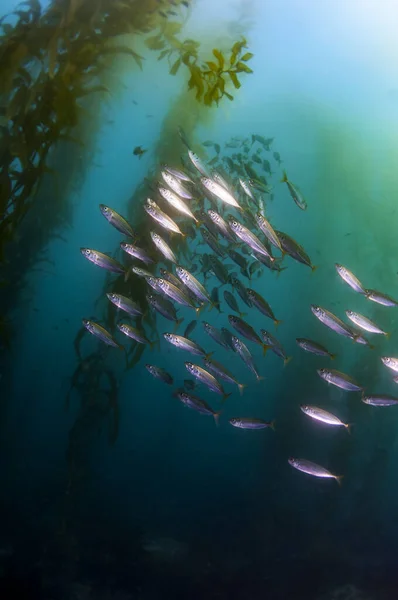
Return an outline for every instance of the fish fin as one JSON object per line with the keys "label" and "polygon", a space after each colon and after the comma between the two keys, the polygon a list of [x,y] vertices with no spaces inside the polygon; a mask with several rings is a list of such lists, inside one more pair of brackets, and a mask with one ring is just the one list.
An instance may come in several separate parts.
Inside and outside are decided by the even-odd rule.
{"label": "fish fin", "polygon": [[315,265],[311,265],[311,269],[312,273],[315,272],[318,268],[319,267]]}
{"label": "fish fin", "polygon": [[275,420],[272,420],[269,425],[270,428],[274,431],[275,431]]}
{"label": "fish fin", "polygon": [[196,313],[198,317],[199,317],[199,316],[205,305],[206,304],[204,304],[199,307],[194,307]]}
{"label": "fish fin", "polygon": [[280,326],[279,325],[284,321],[276,319],[275,318],[274,323],[276,328]]}
{"label": "fish fin", "polygon": [[132,267],[131,267],[127,269],[126,269],[124,277],[124,282],[126,283],[128,280],[132,271]]}
{"label": "fish fin", "polygon": [[219,426],[219,419],[222,412],[221,410],[219,411],[214,413],[213,416],[214,419],[217,427]]}
{"label": "fish fin", "polygon": [[155,341],[149,341],[148,344],[150,347],[151,351],[153,351],[155,347],[155,345],[159,343],[156,339]]}
{"label": "fish fin", "polygon": [[280,268],[277,272],[277,278],[279,278],[281,272],[287,269],[289,267],[284,267]]}
{"label": "fish fin", "polygon": [[330,356],[331,360],[335,360],[337,356],[337,354],[332,354],[332,353],[328,356]]}
{"label": "fish fin", "polygon": [[241,397],[243,394],[244,388],[247,387],[247,384],[238,384],[240,383],[237,384],[238,386]]}
{"label": "fish fin", "polygon": [[342,479],[345,477],[342,475],[338,476],[334,476],[335,479],[339,485],[340,487],[342,484]]}
{"label": "fish fin", "polygon": [[231,396],[232,393],[224,393],[223,396],[222,403],[224,403],[227,399],[230,395]]}
{"label": "fish fin", "polygon": [[175,322],[175,326],[173,332],[174,333],[176,332],[179,326],[184,320],[184,318],[180,318],[182,319],[177,319]]}
{"label": "fish fin", "polygon": [[266,379],[264,378],[266,377],[257,375],[256,377],[258,382],[264,380]]}
{"label": "fish fin", "polygon": [[207,359],[209,359],[214,353],[214,351],[207,353],[204,358]]}
{"label": "fish fin", "polygon": [[385,335],[387,339],[390,339],[391,333],[390,332],[386,332]]}
{"label": "fish fin", "polygon": [[285,170],[283,170],[283,175],[281,180],[282,184],[284,182],[288,182],[287,174]]}
{"label": "fish fin", "polygon": [[350,434],[352,433],[352,429],[353,425],[352,423],[348,423],[343,425],[345,426],[345,427],[348,433]]}
{"label": "fish fin", "polygon": [[242,312],[237,313],[239,314],[240,318],[244,318],[242,317],[247,316],[248,313]]}
{"label": "fish fin", "polygon": [[373,350],[375,349],[375,346],[372,344],[368,344],[368,347]]}
{"label": "fish fin", "polygon": [[291,356],[289,356],[285,358],[284,361],[284,366],[285,366],[291,361],[293,357]]}
{"label": "fish fin", "polygon": [[265,345],[267,344],[262,344],[263,350],[263,356],[265,356],[267,352],[270,347],[271,346]]}

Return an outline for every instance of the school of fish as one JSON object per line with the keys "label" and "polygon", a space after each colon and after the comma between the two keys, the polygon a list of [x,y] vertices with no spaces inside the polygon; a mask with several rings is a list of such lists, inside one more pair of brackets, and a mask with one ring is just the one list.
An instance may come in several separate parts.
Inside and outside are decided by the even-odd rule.
{"label": "school of fish", "polygon": [[[232,312],[227,317],[230,327],[217,328],[204,319],[201,323],[204,332],[221,347],[223,353],[235,352],[258,382],[263,378],[250,350],[252,343],[260,346],[264,355],[270,349],[288,365],[290,359],[276,335],[262,328],[258,333],[245,318],[252,311],[258,311],[277,326],[281,323],[266,299],[253,287],[253,276],[260,277],[265,267],[280,274],[285,268],[286,256],[316,271],[303,246],[286,233],[275,229],[267,218],[265,198],[272,200],[272,191],[265,177],[254,168],[253,163],[260,164],[265,174],[272,174],[270,162],[261,155],[271,151],[273,140],[256,134],[248,138],[235,137],[224,146],[237,150],[232,156],[222,156],[220,145],[211,141],[203,141],[203,147],[215,149],[215,156],[206,162],[193,152],[183,131],[177,131],[188,152],[181,159],[183,168],[164,164],[151,196],[142,201],[149,225],[149,239],[142,239],[125,219],[110,207],[100,204],[100,211],[107,221],[129,240],[120,242],[120,248],[126,255],[124,264],[102,252],[85,247],[80,250],[86,259],[109,272],[145,279],[148,289],[146,297],[149,307],[174,324],[173,331],[163,333],[163,340],[181,352],[181,361],[191,377],[173,395],[185,405],[201,414],[212,416],[217,424],[224,408],[224,403],[232,392],[225,392],[224,385],[236,386],[241,395],[246,387],[224,364],[228,357],[219,362],[193,339],[192,335],[204,310],[222,312],[219,291],[224,285],[223,299]],[[372,346],[362,332],[388,337],[388,333],[365,315],[349,310],[344,311],[348,321],[343,321],[326,308],[312,304],[309,308],[322,325],[356,343]],[[137,344],[145,344],[153,348],[160,340],[150,340],[142,326],[143,308],[130,298],[109,292],[106,297],[126,318],[116,324],[119,332]],[[363,402],[374,407],[387,407],[398,405],[398,397],[384,394],[366,394],[363,386],[349,375],[323,366],[316,372],[324,381],[345,391],[361,393]],[[398,302],[383,292],[366,288],[346,266],[335,264],[336,273],[354,292],[384,307],[397,307]],[[333,479],[340,483],[343,476],[305,458],[290,457],[286,460],[294,469],[315,477]],[[301,404],[298,408],[308,418],[329,427],[339,427],[350,431],[351,425],[319,406]],[[275,422],[252,415],[229,418],[230,426],[246,430],[275,429]],[[88,332],[109,346],[126,349],[111,333],[94,320],[83,319],[82,323]],[[336,356],[320,342],[305,338],[296,338],[296,343],[304,352],[333,360]],[[290,181],[284,170],[281,182],[285,184],[292,199],[299,209],[307,210],[307,202],[297,185]],[[221,397],[221,406],[216,410],[194,392],[199,384]],[[145,364],[148,373],[165,384],[174,385],[173,376],[160,366]],[[182,335],[176,333],[184,318],[177,318],[177,305],[193,309],[196,318],[189,322]],[[398,357],[382,356],[380,361],[394,373],[393,381],[398,384]],[[179,252],[174,248],[177,238],[198,242],[193,250]],[[207,287],[207,281],[212,276],[219,282],[211,291]],[[278,152],[273,152],[273,158],[279,168],[282,161]],[[187,362],[188,354],[197,362]],[[189,256],[184,265],[181,257]],[[135,321],[138,317],[141,324],[138,328]]]}

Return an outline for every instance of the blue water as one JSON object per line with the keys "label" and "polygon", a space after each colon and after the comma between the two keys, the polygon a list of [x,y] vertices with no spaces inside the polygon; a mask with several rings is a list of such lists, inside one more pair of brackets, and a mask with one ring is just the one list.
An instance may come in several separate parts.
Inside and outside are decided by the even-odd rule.
{"label": "blue water", "polygon": [[[292,359],[286,367],[280,358],[248,342],[263,381],[257,382],[238,356],[217,346],[197,325],[192,337],[247,385],[242,398],[234,386],[224,385],[232,395],[222,406],[219,397],[200,385],[194,392],[222,413],[219,423],[184,407],[171,393],[189,377],[183,361],[202,362],[168,345],[161,333],[173,330],[173,324],[157,315],[160,348],[146,348],[140,362],[126,373],[123,354],[115,348],[106,353],[100,369],[110,369],[117,379],[117,414],[106,409],[105,395],[73,389],[66,407],[66,398],[78,361],[73,344],[83,318],[103,318],[108,300],[95,301],[104,293],[105,272],[84,260],[79,250],[84,246],[113,254],[124,237],[108,225],[97,207],[102,202],[124,215],[131,214],[130,197],[157,165],[156,142],[164,137],[168,116],[186,88],[186,75],[170,76],[166,67],[138,41],[146,60],[143,72],[125,60],[115,63],[110,97],[98,104],[92,159],[68,201],[74,212],[70,227],[45,246],[48,263],[37,264],[38,271],[24,273],[24,286],[11,312],[14,333],[10,350],[2,350],[0,389],[2,408],[0,435],[3,491],[0,502],[0,590],[4,598],[146,599],[181,598],[364,599],[396,598],[398,535],[395,513],[398,486],[395,407],[379,409],[362,404],[359,394],[348,394],[325,384],[315,370],[325,366],[347,372],[371,392],[395,394],[396,385],[378,357],[396,354],[396,309],[376,305],[357,295],[337,277],[334,263],[346,264],[367,286],[397,297],[397,93],[395,11],[394,3],[284,0],[276,3],[197,0],[183,36],[202,40],[205,46],[232,45],[239,25],[247,36],[254,74],[245,77],[233,103],[224,100],[218,109],[197,109],[189,93],[181,111],[181,125],[197,110],[196,125],[188,134],[205,160],[202,142],[209,139],[223,145],[234,136],[274,137],[272,151],[281,152],[281,168],[265,152],[273,167],[274,200],[265,202],[270,222],[302,243],[317,268],[315,272],[287,257],[280,277],[266,269],[249,284],[265,297],[282,323],[279,328],[236,298],[250,325],[275,333]],[[374,351],[329,332],[311,315],[311,303],[323,306],[343,318],[346,308],[364,313],[392,334],[389,340],[373,335]],[[299,411],[300,403],[322,405],[353,426],[352,434],[312,422]],[[305,457],[344,477],[342,484],[307,476],[288,465],[289,456]],[[227,422],[236,415],[276,421],[276,431],[241,431]],[[294,338],[307,336],[325,344],[337,357],[334,362],[301,352]],[[308,211],[299,211],[281,180],[283,167],[306,195]],[[226,328],[230,311],[222,297],[225,286],[220,289],[223,314],[205,309],[198,319]],[[175,377],[173,389],[152,378],[143,365],[149,362],[163,367]],[[98,341],[86,334],[81,345],[83,358],[99,350]],[[195,314],[192,310],[181,307],[179,335]],[[167,131],[170,153],[180,143],[177,130]],[[35,207],[27,236],[35,236],[35,219],[40,219],[40,206]],[[2,0],[0,14],[14,9],[15,2]],[[139,159],[131,153],[138,144],[149,150]],[[212,274],[205,283],[210,291],[218,283]],[[189,249],[193,256],[199,236]]]}

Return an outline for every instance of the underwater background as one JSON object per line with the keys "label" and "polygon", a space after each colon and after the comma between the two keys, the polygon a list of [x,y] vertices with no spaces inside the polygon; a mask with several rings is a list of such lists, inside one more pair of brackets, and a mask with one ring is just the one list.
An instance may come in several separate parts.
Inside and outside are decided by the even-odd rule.
{"label": "underwater background", "polygon": [[[373,303],[348,287],[336,273],[335,262],[346,266],[368,287],[397,298],[398,78],[397,6],[388,0],[323,0],[149,2],[80,0],[19,3],[2,0],[0,40],[0,309],[0,427],[2,490],[0,497],[0,598],[103,600],[205,598],[365,600],[397,598],[398,537],[397,407],[366,406],[358,393],[351,394],[323,382],[316,369],[333,368],[352,376],[370,393],[398,395],[395,383],[379,357],[396,355],[398,309]],[[186,407],[172,394],[189,377],[183,361],[203,362],[167,343],[162,333],[174,331],[174,324],[147,308],[140,324],[155,347],[131,343],[115,327],[122,318],[105,297],[111,290],[144,301],[149,289],[141,278],[107,273],[84,260],[80,247],[97,249],[130,266],[118,245],[127,238],[105,221],[98,205],[107,205],[125,217],[140,237],[152,228],[142,206],[154,193],[163,163],[192,175],[184,138],[206,165],[220,152],[218,165],[232,178],[241,146],[269,161],[271,174],[254,161],[267,218],[305,248],[316,271],[285,256],[280,274],[262,266],[249,280],[228,256],[220,259],[241,281],[267,299],[281,325],[275,324],[235,295],[244,317],[258,333],[264,327],[277,336],[291,360],[286,364],[275,354],[247,341],[262,380],[258,382],[238,355],[216,344],[203,330],[202,320],[218,328],[230,327],[223,292],[232,285],[220,286],[220,309],[205,307],[197,317],[188,306],[178,310],[180,336],[193,318],[199,320],[192,337],[246,385],[242,397],[235,385],[223,384],[230,396],[225,402],[201,384],[193,391],[220,413],[219,423]],[[197,41],[202,61],[216,61],[217,47],[228,58],[235,43],[244,39],[250,70],[239,74],[241,87],[225,84],[232,97],[205,102],[196,77],[188,90],[189,70],[178,54],[157,59],[174,37]],[[362,312],[391,335],[368,335],[374,348],[345,339],[324,327],[311,313],[311,304],[322,306],[346,321],[345,310]],[[222,284],[201,264],[200,255],[210,251],[194,226],[194,238],[168,238],[186,270],[197,264],[196,276],[210,291]],[[108,348],[82,328],[82,318],[100,322],[129,350],[128,361],[120,349]],[[340,482],[307,476],[288,464],[291,456],[306,458],[345,478]],[[315,423],[300,411],[300,404],[318,405],[338,415],[352,430]],[[275,430],[243,431],[229,425],[231,417],[251,417],[275,422]],[[336,355],[335,361],[303,352],[295,342],[298,337],[315,339]],[[309,208],[299,211],[282,179],[284,170],[305,196]],[[91,75],[90,56],[105,42],[113,35],[115,51],[100,50],[102,64]],[[145,363],[161,366],[175,379],[172,387],[149,375]],[[166,23],[179,23],[161,43],[153,39]],[[56,44],[57,39],[84,40],[68,63],[72,46]],[[118,12],[108,29],[100,27],[113,10]],[[171,270],[171,264],[157,255],[158,266]]]}

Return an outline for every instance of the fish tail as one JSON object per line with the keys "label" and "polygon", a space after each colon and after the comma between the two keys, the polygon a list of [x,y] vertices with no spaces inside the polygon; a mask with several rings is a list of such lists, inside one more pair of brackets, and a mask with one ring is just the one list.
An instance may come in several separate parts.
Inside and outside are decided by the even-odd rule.
{"label": "fish tail", "polygon": [[349,434],[351,434],[353,425],[352,423],[346,423],[348,424],[344,424],[344,426]]}
{"label": "fish tail", "polygon": [[230,395],[231,397],[231,393],[225,393],[224,391],[223,396],[222,403],[224,403],[227,399]]}
{"label": "fish tail", "polygon": [[264,380],[265,378],[264,376],[256,375],[256,378],[258,382]]}
{"label": "fish tail", "polygon": [[128,280],[132,271],[132,267],[131,267],[127,269],[126,269],[124,277],[124,282],[126,283]]}
{"label": "fish tail", "polygon": [[204,304],[199,307],[194,307],[196,313],[198,317],[199,317],[199,316],[205,305]]}
{"label": "fish tail", "polygon": [[280,326],[279,325],[283,322],[282,320],[274,319],[274,323],[276,328]]}
{"label": "fish tail", "polygon": [[281,181],[282,183],[284,182],[288,182],[288,180],[286,170],[283,170],[283,173]]}
{"label": "fish tail", "polygon": [[338,476],[334,476],[335,479],[339,485],[340,487],[342,484],[342,479],[345,477],[342,475]]}
{"label": "fish tail", "polygon": [[263,356],[265,356],[267,352],[270,347],[271,346],[265,345],[267,344],[262,344],[263,350]]}
{"label": "fish tail", "polygon": [[285,358],[284,361],[284,366],[285,366],[291,361],[293,357],[291,356],[289,356]]}
{"label": "fish tail", "polygon": [[248,313],[242,312],[237,313],[239,314],[240,318],[244,318],[243,317],[248,315],[246,314]]}
{"label": "fish tail", "polygon": [[159,344],[159,341],[157,340],[153,341],[149,341],[148,344],[150,347],[151,351],[153,351],[155,347],[155,345]]}
{"label": "fish tail", "polygon": [[205,358],[206,360],[210,358],[214,353],[214,351],[213,351],[211,352],[210,352],[206,354],[205,353]]}
{"label": "fish tail", "polygon": [[219,419],[222,412],[221,410],[219,411],[214,413],[213,416],[214,419],[217,427],[219,426]]}
{"label": "fish tail", "polygon": [[334,354],[333,353],[329,354],[329,355],[331,359],[331,360],[335,360],[337,356],[337,354]]}
{"label": "fish tail", "polygon": [[316,265],[311,265],[311,267],[310,267],[313,274],[318,268],[318,266]]}
{"label": "fish tail", "polygon": [[372,344],[368,344],[368,347],[373,350],[375,349],[375,346]]}
{"label": "fish tail", "polygon": [[391,333],[389,332],[385,332],[385,335],[387,339],[390,339]]}
{"label": "fish tail", "polygon": [[174,333],[176,332],[179,326],[184,320],[184,318],[180,318],[182,319],[177,319],[175,322],[175,324],[173,332]]}
{"label": "fish tail", "polygon": [[245,384],[241,384],[237,383],[238,388],[241,396],[243,395],[244,388],[248,386]]}
{"label": "fish tail", "polygon": [[269,425],[270,428],[274,431],[275,431],[275,420],[272,420]]}

